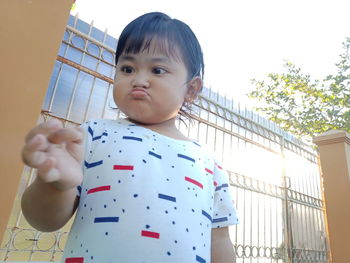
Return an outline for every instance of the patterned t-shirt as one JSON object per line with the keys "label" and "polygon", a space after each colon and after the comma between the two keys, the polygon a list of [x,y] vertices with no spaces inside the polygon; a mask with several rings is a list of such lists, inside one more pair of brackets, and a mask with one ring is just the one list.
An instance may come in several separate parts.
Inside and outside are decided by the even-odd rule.
{"label": "patterned t-shirt", "polygon": [[215,227],[223,227],[239,223],[230,193],[227,175],[211,154],[195,141],[176,140],[120,118],[119,120],[93,120],[83,125],[87,131],[85,148],[84,177],[80,190],[80,199],[76,217],[69,235],[62,262],[71,263],[93,262],[104,263],[183,263],[210,262],[211,254],[211,229]]}

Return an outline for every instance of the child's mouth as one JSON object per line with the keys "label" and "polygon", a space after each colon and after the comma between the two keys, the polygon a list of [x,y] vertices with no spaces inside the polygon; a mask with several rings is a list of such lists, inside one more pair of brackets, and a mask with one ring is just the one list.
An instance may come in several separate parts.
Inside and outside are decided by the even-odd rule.
{"label": "child's mouth", "polygon": [[130,94],[131,96],[132,97],[137,99],[139,98],[143,98],[149,96],[145,89],[140,88],[136,88],[132,90]]}

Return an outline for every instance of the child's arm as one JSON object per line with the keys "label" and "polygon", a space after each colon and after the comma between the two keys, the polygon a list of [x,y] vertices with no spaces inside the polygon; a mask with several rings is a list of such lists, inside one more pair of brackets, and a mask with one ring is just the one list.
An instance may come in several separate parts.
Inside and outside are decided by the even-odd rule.
{"label": "child's arm", "polygon": [[37,178],[25,191],[22,197],[22,210],[25,217],[30,224],[39,231],[48,232],[57,230],[64,226],[66,222],[70,219],[76,209],[78,203],[78,199],[76,195],[76,190],[72,189],[65,191],[58,190],[51,185]]}
{"label": "child's arm", "polygon": [[26,189],[22,197],[22,206],[23,214],[31,225],[41,231],[53,231],[58,229],[64,225],[70,218],[73,214],[77,206],[76,187],[81,184],[83,175],[81,166],[83,155],[83,131],[79,128],[63,128],[62,124],[55,119],[37,126],[29,132],[26,138],[26,143],[22,151],[22,157],[24,162],[29,166],[37,169],[37,177],[31,186]]}
{"label": "child's arm", "polygon": [[236,262],[236,258],[234,249],[230,239],[228,228],[229,227],[224,227],[222,228],[213,228],[212,231],[212,238],[211,259],[212,263],[234,263]]}

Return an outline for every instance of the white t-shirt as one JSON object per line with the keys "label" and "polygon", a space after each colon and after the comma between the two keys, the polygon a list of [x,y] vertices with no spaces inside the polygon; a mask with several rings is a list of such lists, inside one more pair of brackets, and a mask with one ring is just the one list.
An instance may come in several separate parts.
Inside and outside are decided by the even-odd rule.
{"label": "white t-shirt", "polygon": [[80,190],[80,201],[75,220],[69,235],[62,262],[73,263],[89,262],[106,263],[183,263],[210,262],[211,254],[211,229],[215,227],[224,227],[239,223],[230,193],[227,174],[208,152],[196,142],[172,139],[123,119],[117,120],[92,120],[82,126],[87,129],[85,150],[84,177]]}

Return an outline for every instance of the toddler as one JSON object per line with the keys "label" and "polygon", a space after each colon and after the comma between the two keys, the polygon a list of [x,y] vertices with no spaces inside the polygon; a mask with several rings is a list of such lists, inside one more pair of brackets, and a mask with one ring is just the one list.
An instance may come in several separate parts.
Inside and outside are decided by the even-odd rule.
{"label": "toddler", "polygon": [[22,210],[30,225],[42,231],[54,231],[62,227],[76,211],[76,216],[66,244],[62,262],[69,263],[86,263],[90,262],[105,263],[178,263],[211,262],[218,263],[235,262],[233,247],[229,237],[228,226],[238,222],[230,194],[227,174],[205,147],[183,135],[176,127],[176,119],[186,117],[189,106],[201,90],[204,66],[201,48],[195,35],[187,25],[162,13],[156,12],[143,15],[128,24],[121,34],[116,51],[116,71],[113,97],[116,105],[128,118],[114,120],[94,119],[76,128],[64,128],[58,120],[51,120],[35,127],[28,133],[22,155],[26,164],[37,169],[37,178],[26,190],[22,198]]}

